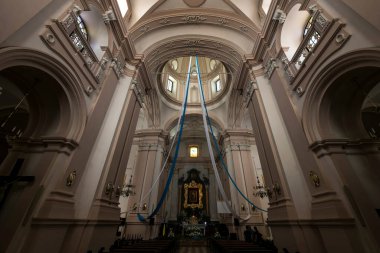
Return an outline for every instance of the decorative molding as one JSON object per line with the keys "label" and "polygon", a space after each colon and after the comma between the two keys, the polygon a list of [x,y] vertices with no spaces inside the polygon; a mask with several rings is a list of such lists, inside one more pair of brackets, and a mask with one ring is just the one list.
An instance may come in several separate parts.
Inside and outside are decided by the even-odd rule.
{"label": "decorative molding", "polygon": [[[223,47],[223,46],[220,42],[216,42],[215,41],[214,46],[219,49]],[[218,56],[214,56],[214,59],[218,58],[216,57]]]}
{"label": "decorative molding", "polygon": [[71,139],[67,139],[62,137],[55,137],[33,138],[20,137],[18,138],[9,138],[8,141],[12,146],[14,151],[28,152],[45,152],[49,151],[68,154],[78,146],[77,142]]}
{"label": "decorative molding", "polygon": [[248,27],[244,25],[241,25],[240,28],[240,30],[244,32],[248,32]]}
{"label": "decorative molding", "polygon": [[366,139],[359,139],[355,140],[345,139],[325,139],[323,140],[316,141],[308,147],[315,153],[316,153],[317,157],[321,157],[326,155],[339,154],[367,154],[380,153],[380,141],[376,140]]}
{"label": "decorative molding", "polygon": [[296,92],[298,96],[301,96],[304,92],[303,88],[301,87],[297,87]]}
{"label": "decorative molding", "polygon": [[45,33],[45,38],[48,43],[53,44],[55,43],[55,38],[53,34],[51,33],[47,33],[46,35]]}
{"label": "decorative molding", "polygon": [[279,59],[283,64],[285,73],[286,73],[288,80],[290,84],[293,82],[295,76],[292,69],[293,69],[293,66],[283,51],[280,57],[279,55]]}
{"label": "decorative molding", "polygon": [[200,15],[189,15],[182,17],[182,20],[186,22],[187,23],[200,23],[206,20],[207,20],[207,18]]}
{"label": "decorative molding", "polygon": [[226,24],[230,22],[225,18],[218,18],[217,20],[221,25],[225,25]]}
{"label": "decorative molding", "polygon": [[105,72],[107,68],[107,63],[108,65],[109,60],[105,55],[100,61],[99,65],[100,67],[96,75],[96,79],[98,83],[102,83],[105,77]]}
{"label": "decorative molding", "polygon": [[319,26],[323,29],[320,30],[324,31],[327,27],[329,24],[329,22],[327,18],[321,13],[320,12],[316,18],[316,23],[320,25]]}
{"label": "decorative molding", "polygon": [[143,88],[136,80],[132,80],[132,84],[131,87],[134,91],[137,98],[137,99],[141,105],[144,103],[144,99],[146,95],[146,94]]}
{"label": "decorative molding", "polygon": [[61,21],[61,23],[65,29],[67,32],[69,28],[73,25],[74,21],[75,21],[73,16],[70,13],[66,18]]}
{"label": "decorative molding", "polygon": [[318,11],[319,9],[317,5],[318,4],[312,4],[314,5],[310,5],[307,10],[311,15],[312,15]]}
{"label": "decorative molding", "polygon": [[210,25],[216,25],[214,26],[224,27],[228,30],[232,30],[240,32],[243,31],[245,36],[255,41],[258,39],[258,33],[260,29],[252,23],[248,22],[240,16],[236,15],[226,15],[226,13],[219,10],[214,10],[216,11],[211,13],[201,9],[188,9],[186,10],[165,12],[165,15],[161,16],[155,16],[144,18],[144,22],[140,22],[135,26],[131,27],[129,31],[129,36],[130,40],[136,43],[140,37],[145,36],[146,32],[142,33],[141,30],[144,26],[149,26],[149,31],[160,29],[164,27],[175,25],[186,24],[197,24],[206,23]]}
{"label": "decorative molding", "polygon": [[278,8],[277,8],[274,13],[272,17],[272,20],[278,20],[280,24],[283,24],[285,22],[286,18],[286,13],[282,10]]}
{"label": "decorative molding", "polygon": [[276,67],[277,68],[278,66],[276,60],[277,59],[271,58],[270,58],[266,64],[264,68],[265,70],[264,69],[265,76],[269,79],[273,73]]}
{"label": "decorative molding", "polygon": [[123,75],[124,71],[125,63],[124,65],[122,61],[119,61],[121,60],[117,57],[114,57],[111,62],[111,67],[114,69],[117,76],[119,78]]}
{"label": "decorative molding", "polygon": [[[172,41],[170,42],[169,42],[164,46],[167,48],[172,48],[176,46],[176,43]],[[158,49],[157,51],[159,52]]]}
{"label": "decorative molding", "polygon": [[114,21],[117,20],[116,16],[111,6],[110,6],[108,10],[103,14],[102,13],[104,23],[109,25],[110,21]]}
{"label": "decorative molding", "polygon": [[349,36],[346,32],[342,30],[341,32],[337,34],[335,38],[335,42],[338,44],[343,44],[345,41]]}
{"label": "decorative molding", "polygon": [[184,42],[184,46],[185,45],[188,47],[196,47],[200,45],[205,45],[206,43],[200,40],[187,40]]}
{"label": "decorative molding", "polygon": [[145,25],[140,28],[140,32],[143,33],[147,32],[149,30],[150,26],[146,25]]}
{"label": "decorative molding", "polygon": [[254,92],[254,91],[258,89],[256,80],[252,80],[246,85],[245,90],[243,96],[243,103],[246,104],[248,103],[252,96]]}
{"label": "decorative molding", "polygon": [[170,19],[165,17],[166,18],[164,18],[158,22],[161,24],[164,25],[171,22],[171,20]]}

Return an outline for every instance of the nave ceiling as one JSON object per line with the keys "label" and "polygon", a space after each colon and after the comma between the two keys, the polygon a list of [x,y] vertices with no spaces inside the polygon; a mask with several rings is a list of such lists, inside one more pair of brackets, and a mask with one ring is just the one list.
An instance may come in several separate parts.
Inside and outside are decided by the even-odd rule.
{"label": "nave ceiling", "polygon": [[229,82],[228,102],[220,98],[219,107],[224,103],[228,103],[228,122],[236,122],[243,116],[235,115],[241,111],[241,96],[246,87],[250,74],[247,70],[249,65],[257,63],[257,57],[263,44],[261,33],[266,12],[262,9],[263,0],[248,1],[238,0],[207,0],[203,1],[177,0],[153,0],[145,1],[129,0],[129,10],[125,18],[125,23],[127,30],[127,38],[135,60],[138,60],[139,80],[144,85],[147,92],[155,95],[150,96],[151,112],[147,114],[156,118],[150,121],[154,123],[154,127],[159,128],[160,122],[164,124],[160,118],[160,112],[163,106],[173,109],[179,109],[179,104],[168,101],[160,90],[160,81],[158,75],[168,61],[180,57],[197,55],[217,60],[223,63],[230,75]]}

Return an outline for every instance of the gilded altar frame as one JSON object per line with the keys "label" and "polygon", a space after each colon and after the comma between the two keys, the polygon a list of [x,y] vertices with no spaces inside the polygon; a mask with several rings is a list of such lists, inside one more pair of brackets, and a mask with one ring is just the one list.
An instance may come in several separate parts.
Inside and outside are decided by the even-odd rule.
{"label": "gilded altar frame", "polygon": [[203,207],[203,200],[202,202],[203,196],[203,185],[200,183],[196,183],[194,180],[189,183],[185,183],[184,186],[184,208],[189,208],[187,207],[194,208],[192,209],[197,208],[202,209]]}

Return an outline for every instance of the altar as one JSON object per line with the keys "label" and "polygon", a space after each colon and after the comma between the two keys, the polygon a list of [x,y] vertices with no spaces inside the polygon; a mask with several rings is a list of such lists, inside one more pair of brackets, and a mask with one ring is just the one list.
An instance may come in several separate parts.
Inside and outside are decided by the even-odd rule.
{"label": "altar", "polygon": [[204,237],[206,232],[206,224],[182,224],[182,236],[195,237]]}

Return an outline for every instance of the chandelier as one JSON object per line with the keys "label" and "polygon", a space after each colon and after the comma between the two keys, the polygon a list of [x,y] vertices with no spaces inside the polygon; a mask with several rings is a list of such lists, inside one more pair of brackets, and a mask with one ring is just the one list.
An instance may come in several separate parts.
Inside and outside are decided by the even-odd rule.
{"label": "chandelier", "polygon": [[253,188],[255,192],[253,194],[254,196],[262,198],[267,197],[270,199],[272,198],[272,194],[273,194],[271,189],[262,184],[261,183],[258,176],[257,177],[257,185],[253,187]]}
{"label": "chandelier", "polygon": [[120,195],[124,197],[127,197],[135,195],[137,193],[133,190],[135,186],[135,185],[132,184],[132,176],[131,174],[128,184],[124,184],[121,190]]}

